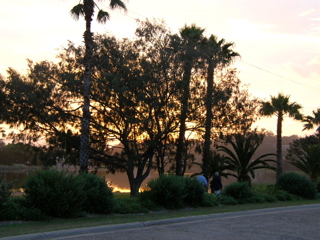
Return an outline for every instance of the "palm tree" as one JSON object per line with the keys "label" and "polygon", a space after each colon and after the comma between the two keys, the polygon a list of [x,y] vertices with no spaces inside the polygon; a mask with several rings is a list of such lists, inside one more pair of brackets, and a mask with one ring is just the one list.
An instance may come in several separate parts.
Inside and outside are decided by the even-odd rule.
{"label": "palm tree", "polygon": [[226,142],[227,143],[231,144],[232,150],[225,146],[218,146],[217,150],[228,154],[224,158],[228,169],[235,173],[233,174],[228,174],[237,178],[239,182],[248,182],[251,186],[251,180],[249,174],[250,174],[252,178],[255,178],[255,174],[254,171],[258,169],[270,169],[275,170],[277,169],[268,164],[276,161],[268,157],[272,156],[276,156],[276,154],[270,153],[261,155],[255,159],[252,158],[257,149],[261,144],[265,135],[252,132],[254,133],[247,133],[244,135],[238,133],[228,138]]}
{"label": "palm tree", "polygon": [[311,180],[315,182],[319,179],[320,175],[320,145],[318,144],[313,144],[305,147],[302,150],[299,154],[295,154],[289,158],[289,163],[296,167],[306,174]]}
{"label": "palm tree", "polygon": [[262,101],[262,106],[260,110],[260,113],[264,116],[273,116],[273,115],[277,116],[277,145],[276,149],[277,157],[277,180],[279,177],[282,173],[282,124],[284,116],[287,114],[291,117],[297,120],[301,120],[302,116],[300,112],[301,106],[295,102],[291,103],[289,101],[290,96],[286,96],[280,93],[279,93],[277,97],[275,96],[271,96],[271,101],[263,102]]}
{"label": "palm tree", "polygon": [[225,39],[218,40],[216,36],[212,35],[206,41],[206,49],[208,65],[207,74],[207,89],[205,101],[206,114],[205,121],[205,133],[204,137],[203,160],[203,173],[205,177],[209,178],[209,161],[211,154],[210,145],[211,147],[211,133],[213,113],[212,110],[213,104],[214,80],[214,76],[215,70],[219,67],[225,67],[229,65],[233,62],[235,58],[240,56],[239,53],[235,52],[231,49],[235,44],[231,42],[226,42]]}
{"label": "palm tree", "polygon": [[199,58],[200,50],[199,52],[199,47],[203,39],[203,35],[204,29],[202,29],[193,24],[194,25],[188,26],[184,26],[180,31],[181,39],[180,50],[182,50],[182,57],[184,62],[183,67],[182,92],[181,106],[180,125],[179,134],[177,142],[176,161],[176,175],[183,176],[184,172],[183,171],[182,159],[184,150],[184,146],[186,127],[187,114],[189,109],[190,89],[191,72],[193,67],[194,61]]}
{"label": "palm tree", "polygon": [[[86,27],[84,34],[85,50],[84,63],[85,73],[84,71],[83,94],[83,107],[82,124],[80,144],[80,172],[87,172],[88,168],[88,162],[90,154],[90,142],[89,138],[90,134],[90,94],[91,90],[90,83],[92,67],[91,65],[93,52],[93,34],[91,31],[91,24],[94,13],[96,6],[99,10],[97,16],[97,21],[101,23],[105,23],[110,17],[108,13],[98,8],[98,7],[94,0],[82,0],[79,4],[73,7],[70,12],[75,19],[79,19],[80,16],[84,16]],[[121,8],[126,10],[125,4],[120,0],[111,0],[109,5],[112,9],[117,8]]]}
{"label": "palm tree", "polygon": [[[314,128],[314,125],[320,125],[320,108],[318,108],[317,111],[313,111],[313,115],[315,116],[306,116],[304,120],[302,121],[307,122],[304,125],[304,129],[302,130],[309,130]],[[319,133],[320,133],[320,126],[319,126],[316,131]]]}

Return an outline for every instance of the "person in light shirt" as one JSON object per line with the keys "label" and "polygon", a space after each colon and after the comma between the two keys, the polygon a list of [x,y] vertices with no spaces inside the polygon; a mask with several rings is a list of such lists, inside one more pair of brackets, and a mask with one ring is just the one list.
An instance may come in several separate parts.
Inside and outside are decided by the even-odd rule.
{"label": "person in light shirt", "polygon": [[205,187],[206,190],[208,187],[208,182],[206,178],[202,175],[201,175],[197,177],[198,181]]}

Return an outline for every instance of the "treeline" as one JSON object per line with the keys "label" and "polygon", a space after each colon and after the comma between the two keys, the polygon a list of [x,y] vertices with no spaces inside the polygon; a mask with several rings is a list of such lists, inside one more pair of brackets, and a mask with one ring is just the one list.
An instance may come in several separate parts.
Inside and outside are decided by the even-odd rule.
{"label": "treeline", "polygon": [[[85,169],[87,164],[94,168],[105,167],[111,173],[118,171],[126,172],[129,180],[132,197],[137,193],[141,184],[148,176],[152,168],[157,169],[160,175],[166,172],[174,173],[179,176],[183,176],[186,170],[191,167],[194,161],[194,156],[190,151],[194,149],[203,156],[201,166],[204,175],[208,178],[212,175],[212,161],[216,166],[213,170],[220,170],[221,160],[215,146],[230,140],[226,137],[235,134],[246,135],[254,121],[262,114],[260,110],[261,104],[258,99],[252,98],[237,76],[237,70],[227,67],[240,55],[233,50],[234,43],[219,39],[215,35],[206,36],[203,29],[195,25],[182,27],[178,33],[172,33],[163,22],[156,20],[139,21],[134,38],[130,39],[121,39],[105,34],[96,35],[93,42],[92,70],[89,88],[83,88],[85,53],[85,47],[76,45],[71,42],[59,51],[56,62],[43,61],[39,62],[28,61],[28,70],[24,75],[11,68],[7,69],[7,76],[0,79],[1,119],[3,123],[23,130],[19,134],[10,135],[16,143],[22,140],[28,143],[36,142],[41,139],[46,141],[46,147],[39,149],[28,147],[28,151],[38,151],[30,162],[47,166],[55,164],[57,159],[68,164],[79,165]],[[81,128],[83,116],[84,91],[90,91],[90,163],[79,162]],[[317,123],[316,116],[306,123]],[[278,112],[278,106],[274,105],[274,109]],[[7,161],[14,157],[8,156]]]}
{"label": "treeline", "polygon": [[[211,149],[212,141],[231,133],[244,132],[249,129],[257,116],[258,100],[250,97],[246,89],[242,87],[236,70],[224,68],[239,55],[232,50],[233,44],[213,35],[206,37],[203,29],[196,26],[184,26],[179,33],[171,33],[163,22],[155,20],[151,21],[140,21],[134,39],[118,39],[113,36],[103,35],[96,35],[94,41],[92,64],[93,68],[91,79],[90,164],[98,166],[105,165],[110,172],[123,171],[127,173],[133,195],[137,192],[143,180],[148,176],[151,169],[156,167],[162,174],[168,169],[182,175],[194,160],[188,150],[192,144],[192,139],[202,139]],[[19,126],[23,131],[20,137],[34,141],[41,138],[46,140],[48,148],[57,150],[68,161],[78,161],[79,139],[81,127],[84,65],[84,47],[69,42],[58,54],[56,63],[47,61],[35,62],[28,60],[28,70],[25,75],[9,67],[7,75],[1,80],[2,116],[3,122],[12,126]],[[206,148],[204,161],[213,155]],[[206,116],[209,108],[212,115]],[[204,147],[200,144],[199,151]]]}

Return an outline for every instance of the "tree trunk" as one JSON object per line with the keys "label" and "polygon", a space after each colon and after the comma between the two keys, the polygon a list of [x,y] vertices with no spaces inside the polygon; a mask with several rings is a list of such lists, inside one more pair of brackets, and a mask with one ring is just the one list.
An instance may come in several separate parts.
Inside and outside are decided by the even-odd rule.
{"label": "tree trunk", "polygon": [[184,73],[182,87],[182,89],[183,87],[181,105],[182,103],[181,109],[180,122],[180,126],[179,135],[177,143],[176,160],[176,175],[179,176],[184,176],[183,169],[182,157],[185,150],[185,140],[186,124],[187,114],[189,106],[190,90],[189,91],[190,86],[190,82],[192,65],[190,60],[186,60],[184,69]]}
{"label": "tree trunk", "polygon": [[91,88],[90,84],[91,72],[91,66],[93,51],[93,35],[91,32],[91,26],[92,18],[94,11],[94,2],[89,0],[84,1],[84,6],[86,26],[86,30],[84,34],[85,49],[84,64],[85,70],[84,74],[83,91],[83,108],[82,125],[80,143],[80,172],[88,172],[88,163],[90,155],[90,114],[90,96]]}
{"label": "tree trunk", "polygon": [[212,116],[213,116],[212,109],[213,85],[214,71],[214,64],[212,59],[210,59],[209,62],[208,66],[207,85],[207,92],[205,102],[206,111],[205,128],[204,142],[203,153],[203,165],[202,169],[204,177],[208,180],[209,178],[209,160],[212,156],[211,155],[210,147],[211,145],[211,138]]}
{"label": "tree trunk", "polygon": [[282,166],[282,128],[283,114],[282,112],[278,112],[277,127],[277,145],[276,149],[277,157],[277,170],[276,179],[278,180],[283,171]]}

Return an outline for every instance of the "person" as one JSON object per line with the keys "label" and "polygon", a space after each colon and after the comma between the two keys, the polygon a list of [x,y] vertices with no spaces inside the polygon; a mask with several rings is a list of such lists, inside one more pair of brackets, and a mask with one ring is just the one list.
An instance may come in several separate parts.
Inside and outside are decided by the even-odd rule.
{"label": "person", "polygon": [[218,172],[216,172],[214,177],[210,183],[211,188],[211,192],[217,194],[215,195],[219,195],[221,193],[222,187],[221,177],[220,177]]}
{"label": "person", "polygon": [[208,189],[208,182],[206,178],[202,175],[201,175],[197,177],[197,180],[206,188],[204,189]]}

